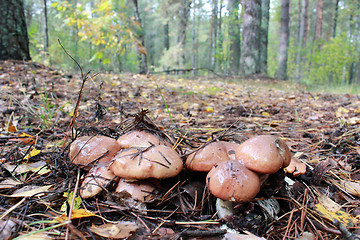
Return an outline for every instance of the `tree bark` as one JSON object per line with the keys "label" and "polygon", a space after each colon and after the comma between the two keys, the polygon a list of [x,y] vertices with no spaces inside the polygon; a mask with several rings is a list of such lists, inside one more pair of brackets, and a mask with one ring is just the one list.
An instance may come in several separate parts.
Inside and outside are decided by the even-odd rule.
{"label": "tree bark", "polygon": [[164,25],[164,46],[165,50],[169,50],[170,45],[169,38],[169,25],[168,20]]}
{"label": "tree bark", "polygon": [[323,10],[324,0],[318,0],[317,3],[316,15],[315,28],[314,41],[317,40],[321,40],[322,35],[323,17]]}
{"label": "tree bark", "polygon": [[261,20],[261,26],[260,47],[260,73],[267,74],[267,60],[268,42],[268,38],[269,18],[269,14],[270,0],[262,0],[261,5],[261,15],[262,13]]}
{"label": "tree bark", "polygon": [[332,37],[335,38],[336,34],[337,22],[338,14],[338,10],[339,0],[336,0],[334,14],[333,24],[332,33]]}
{"label": "tree bark", "polygon": [[212,0],[212,11],[211,20],[210,31],[209,38],[210,36],[209,43],[209,47],[208,66],[211,70],[212,69],[214,68],[215,62],[214,55],[216,43],[217,31],[218,24],[217,23],[217,2],[216,0]]}
{"label": "tree bark", "polygon": [[296,55],[296,69],[295,78],[297,81],[301,79],[301,64],[300,64],[302,56],[302,51],[305,44],[306,37],[305,36],[306,32],[307,14],[308,4],[308,0],[301,0],[302,2],[300,8],[301,6],[300,23],[298,33],[298,41],[297,39],[298,45],[298,49]]}
{"label": "tree bark", "polygon": [[259,73],[260,71],[259,57],[260,45],[260,36],[261,14],[261,0],[244,0],[244,12],[243,33],[242,35],[243,39],[241,49],[240,72],[246,76]]}
{"label": "tree bark", "polygon": [[137,38],[138,40],[137,48],[139,56],[139,73],[141,74],[145,74],[148,72],[147,59],[147,54],[145,46],[145,34],[141,21],[141,19],[138,6],[138,0],[133,0],[134,6],[135,19],[138,24]]}
{"label": "tree bark", "polygon": [[47,8],[47,0],[43,0],[43,4],[44,18],[44,50],[46,57],[47,59],[48,57],[49,40],[48,37],[48,25]]}
{"label": "tree bark", "polygon": [[23,1],[21,0],[8,0],[6,1],[2,0],[0,3],[0,59],[3,60],[7,59],[24,60],[31,60],[29,52],[29,42],[26,25],[24,12]]}
{"label": "tree bark", "polygon": [[185,45],[186,33],[186,29],[190,13],[190,8],[191,2],[190,0],[186,0],[181,2],[180,17],[180,23],[179,30],[178,43],[180,48],[179,63],[179,67],[180,69],[184,68],[185,62]]}
{"label": "tree bark", "polygon": [[228,8],[230,20],[229,21],[229,30],[230,46],[229,51],[230,51],[229,55],[230,55],[229,59],[230,63],[229,64],[229,68],[230,74],[238,74],[239,72],[240,56],[240,35],[239,12],[239,0],[229,0],[228,4]]}
{"label": "tree bark", "polygon": [[280,40],[279,55],[278,64],[278,68],[276,74],[277,79],[286,80],[287,78],[287,60],[288,56],[289,34],[289,0],[282,0],[281,13],[281,25]]}

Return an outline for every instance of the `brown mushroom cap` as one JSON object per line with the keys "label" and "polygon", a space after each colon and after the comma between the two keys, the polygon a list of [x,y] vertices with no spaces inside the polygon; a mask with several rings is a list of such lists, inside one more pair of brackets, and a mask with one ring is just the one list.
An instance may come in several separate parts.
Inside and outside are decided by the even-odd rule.
{"label": "brown mushroom cap", "polygon": [[243,202],[247,201],[255,197],[260,190],[260,183],[258,175],[252,171],[248,169],[242,164],[236,160],[229,160],[231,161],[222,162],[218,164],[208,173],[207,178],[207,186],[211,193],[216,197],[226,201]]}
{"label": "brown mushroom cap", "polygon": [[172,177],[177,175],[181,171],[183,167],[183,163],[178,153],[170,147],[163,145],[156,145],[144,150],[130,148],[120,152],[113,160],[110,166],[110,170],[117,176],[128,179],[138,179],[155,178],[160,179]]}
{"label": "brown mushroom cap", "polygon": [[272,174],[276,172],[282,168],[288,166],[290,162],[291,158],[291,154],[290,150],[284,141],[278,137],[271,135],[261,135],[249,139],[242,143],[236,150],[236,158],[242,161],[246,167],[258,173]]}
{"label": "brown mushroom cap", "polygon": [[291,159],[290,164],[285,168],[285,172],[288,173],[289,173],[296,177],[298,176],[306,173],[306,165],[302,162],[296,158],[292,158],[294,159]]}
{"label": "brown mushroom cap", "polygon": [[121,178],[119,182],[115,191],[118,193],[125,192],[129,194],[131,198],[132,198],[138,201],[144,202],[148,202],[154,200],[155,194],[154,196],[155,189],[152,185],[147,182],[143,181],[135,180],[128,180]]}
{"label": "brown mushroom cap", "polygon": [[236,155],[235,157],[236,150],[240,145],[240,144],[233,142],[229,142],[223,141],[223,144],[230,159],[231,160],[236,160]]}
{"label": "brown mushroom cap", "polygon": [[161,145],[159,144],[166,145],[170,147],[172,145],[168,142],[155,135],[145,131],[135,130],[134,130],[123,135],[118,138],[117,141],[120,145],[120,147],[125,149],[128,148],[144,147],[148,147],[152,145]]}
{"label": "brown mushroom cap", "polygon": [[71,143],[70,148],[70,159],[74,164],[89,168],[89,164],[97,162],[100,163],[106,163],[110,161],[120,150],[120,146],[116,140],[112,138],[104,136],[84,136],[76,139],[75,141]]}
{"label": "brown mushroom cap", "polygon": [[226,146],[225,146],[223,141],[219,141],[217,142],[212,142],[208,144],[204,147],[188,156],[185,164],[188,169],[195,171],[203,171],[207,172],[211,170],[214,165],[221,162],[230,160],[230,158],[228,154]]}
{"label": "brown mushroom cap", "polygon": [[87,198],[92,197],[100,193],[111,181],[112,180],[116,178],[116,177],[108,168],[108,164],[104,165],[96,165],[90,169],[90,170],[86,176],[81,186],[80,192],[80,196],[83,198]]}

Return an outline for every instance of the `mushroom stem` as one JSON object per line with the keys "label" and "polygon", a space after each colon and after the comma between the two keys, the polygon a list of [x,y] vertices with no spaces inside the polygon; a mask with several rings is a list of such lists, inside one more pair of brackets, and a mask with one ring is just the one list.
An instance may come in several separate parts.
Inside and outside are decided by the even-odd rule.
{"label": "mushroom stem", "polygon": [[230,216],[234,214],[234,202],[226,200],[223,200],[219,198],[217,198],[216,201],[216,206],[217,214],[219,218],[224,218]]}

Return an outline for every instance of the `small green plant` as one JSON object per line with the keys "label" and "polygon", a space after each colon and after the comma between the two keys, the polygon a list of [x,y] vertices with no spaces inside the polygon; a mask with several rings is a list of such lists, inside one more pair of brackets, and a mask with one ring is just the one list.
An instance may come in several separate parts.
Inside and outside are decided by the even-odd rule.
{"label": "small green plant", "polygon": [[58,120],[60,116],[60,113],[64,111],[65,106],[70,102],[68,101],[63,104],[56,104],[51,102],[56,101],[56,99],[51,99],[48,94],[45,88],[44,87],[44,92],[40,94],[41,103],[37,106],[34,105],[29,102],[20,102],[23,109],[25,110],[36,119],[40,122],[40,126],[43,130],[44,129],[52,128]]}
{"label": "small green plant", "polygon": [[45,129],[53,127],[56,122],[57,122],[59,115],[59,114],[69,102],[67,102],[61,105],[57,105],[53,103],[50,102],[49,97],[45,89],[44,88],[44,93],[40,94],[41,99],[42,101],[42,105],[33,108],[37,109],[38,116],[41,120],[41,124],[42,128],[46,128]]}

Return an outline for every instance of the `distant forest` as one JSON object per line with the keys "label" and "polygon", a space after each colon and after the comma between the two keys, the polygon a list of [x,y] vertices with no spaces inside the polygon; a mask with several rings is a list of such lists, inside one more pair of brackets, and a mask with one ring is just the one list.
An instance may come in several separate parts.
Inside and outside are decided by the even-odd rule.
{"label": "distant forest", "polygon": [[70,54],[82,65],[89,69],[101,71],[145,73],[150,72],[170,72],[174,69],[188,70],[193,74],[206,74],[210,71],[225,75],[249,75],[258,74],[281,79],[291,79],[299,82],[321,84],[347,84],[360,83],[360,0],[230,0],[226,1],[218,0],[138,0],[24,0],[25,17],[30,43],[30,55],[33,61],[42,62],[67,69],[74,68],[74,63],[65,55],[58,42],[58,38]]}

